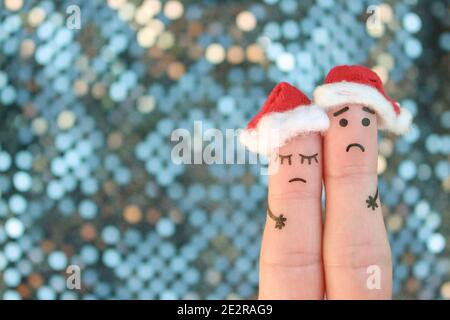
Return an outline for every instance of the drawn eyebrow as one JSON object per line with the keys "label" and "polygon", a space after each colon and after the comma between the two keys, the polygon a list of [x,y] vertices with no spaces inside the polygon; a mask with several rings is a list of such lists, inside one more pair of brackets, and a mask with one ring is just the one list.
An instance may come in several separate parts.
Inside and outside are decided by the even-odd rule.
{"label": "drawn eyebrow", "polygon": [[343,113],[349,110],[349,107],[347,106],[339,110],[334,113],[333,112],[333,116],[336,116],[334,117],[338,116]]}
{"label": "drawn eyebrow", "polygon": [[364,107],[361,109],[369,113],[374,114],[376,114],[374,113],[376,112],[371,109],[367,107]]}

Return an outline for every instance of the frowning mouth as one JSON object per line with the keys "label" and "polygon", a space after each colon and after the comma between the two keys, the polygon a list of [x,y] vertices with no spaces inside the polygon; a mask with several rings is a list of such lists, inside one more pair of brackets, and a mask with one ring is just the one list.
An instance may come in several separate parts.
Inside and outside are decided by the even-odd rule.
{"label": "frowning mouth", "polygon": [[296,182],[301,182],[306,183],[306,180],[301,178],[293,178],[289,180],[289,183]]}
{"label": "frowning mouth", "polygon": [[360,148],[362,152],[366,152],[365,151],[364,147],[360,144],[356,143],[351,143],[353,144],[349,144],[346,149],[346,152],[350,152],[348,151],[353,147],[358,147]]}

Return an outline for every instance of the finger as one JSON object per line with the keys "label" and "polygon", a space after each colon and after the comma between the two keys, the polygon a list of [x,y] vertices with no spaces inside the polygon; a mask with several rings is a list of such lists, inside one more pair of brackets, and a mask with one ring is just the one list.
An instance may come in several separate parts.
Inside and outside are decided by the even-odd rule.
{"label": "finger", "polygon": [[[268,213],[262,241],[260,260],[260,278],[259,299],[322,299],[324,294],[321,241],[322,235],[321,200],[322,178],[322,161],[321,138],[319,133],[305,135],[298,136],[278,151],[279,155],[276,159],[270,162],[270,170],[278,163],[277,172],[269,176]],[[302,158],[299,154],[310,158]]]}
{"label": "finger", "polygon": [[326,207],[324,237],[324,263],[326,283],[326,296],[330,299],[389,299],[391,295],[391,283],[392,271],[390,250],[382,215],[380,199],[377,188],[377,117],[370,109],[357,104],[351,104],[339,107],[328,112],[330,119],[330,126],[324,138],[324,156],[325,160],[324,173],[326,200]]}

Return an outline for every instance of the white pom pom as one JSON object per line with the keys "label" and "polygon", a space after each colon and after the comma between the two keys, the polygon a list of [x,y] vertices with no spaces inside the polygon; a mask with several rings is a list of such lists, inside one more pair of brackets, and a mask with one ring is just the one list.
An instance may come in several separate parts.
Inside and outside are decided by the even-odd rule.
{"label": "white pom pom", "polygon": [[400,114],[397,116],[395,124],[395,133],[399,134],[400,135],[406,133],[409,129],[412,122],[413,117],[409,110],[405,109],[406,108],[401,108],[400,110]]}

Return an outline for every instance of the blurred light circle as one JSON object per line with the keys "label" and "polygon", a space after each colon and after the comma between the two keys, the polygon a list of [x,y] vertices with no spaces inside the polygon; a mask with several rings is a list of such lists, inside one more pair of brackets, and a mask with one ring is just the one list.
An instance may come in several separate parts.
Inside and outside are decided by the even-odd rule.
{"label": "blurred light circle", "polygon": [[442,180],[450,176],[450,164],[448,161],[444,160],[439,160],[441,161],[438,161],[435,167],[435,172],[436,176]]}
{"label": "blurred light circle", "polygon": [[79,212],[81,216],[85,219],[94,219],[97,214],[97,206],[93,201],[86,199],[84,200],[82,200],[79,205]]}
{"label": "blurred light circle", "polygon": [[434,229],[438,228],[442,221],[442,219],[440,215],[434,212],[433,212],[429,214],[426,219],[426,225],[432,229]]}
{"label": "blurred light circle", "polygon": [[399,173],[402,178],[406,180],[410,180],[414,178],[416,174],[416,167],[415,163],[411,160],[406,160],[402,162],[399,167]]}
{"label": "blurred light circle", "polygon": [[285,53],[280,54],[277,58],[276,62],[278,67],[281,71],[288,72],[293,70],[295,66],[295,60],[294,56],[290,53],[285,52]]}
{"label": "blurred light circle", "polygon": [[132,177],[129,169],[125,167],[120,167],[116,169],[114,173],[114,178],[116,182],[120,185],[127,185],[130,181]]}
{"label": "blurred light circle", "polygon": [[76,189],[77,183],[76,178],[71,175],[65,175],[62,179],[62,183],[64,187],[64,189],[68,192],[74,191],[75,187]]}
{"label": "blurred light circle", "polygon": [[98,189],[98,182],[94,177],[90,177],[82,181],[81,188],[82,192],[87,195],[92,195],[96,193]]}
{"label": "blurred light circle", "polygon": [[29,24],[33,27],[36,27],[44,21],[46,14],[45,10],[43,8],[39,7],[33,7],[29,12],[28,16],[28,20]]}
{"label": "blurred light circle", "polygon": [[[321,7],[327,8],[331,8],[333,5],[333,1],[331,0],[319,0],[318,3]],[[356,2],[355,5],[357,4]]]}
{"label": "blurred light circle", "polygon": [[132,271],[131,268],[128,264],[124,263],[122,263],[116,267],[115,270],[116,275],[120,278],[123,279],[128,278]]}
{"label": "blurred light circle", "polygon": [[78,298],[77,294],[74,292],[69,292],[65,291],[67,292],[63,292],[60,297],[60,300],[77,300]]}
{"label": "blurred light circle", "polygon": [[12,212],[19,214],[21,214],[25,211],[27,207],[27,203],[26,199],[22,196],[17,194],[13,195],[9,198],[9,206]]}
{"label": "blurred light circle", "polygon": [[419,31],[422,27],[422,23],[420,17],[415,13],[411,12],[406,14],[403,18],[403,26],[407,31],[411,33],[415,33]]}
{"label": "blurred light circle", "polygon": [[11,290],[6,290],[3,295],[3,299],[6,300],[21,300],[21,296],[20,295],[17,291]]}
{"label": "blurred light circle", "polygon": [[415,58],[419,57],[422,53],[422,46],[420,42],[416,39],[412,38],[414,39],[410,39],[405,42],[405,51],[408,56],[414,59]]}
{"label": "blurred light circle", "polygon": [[129,205],[124,208],[124,210],[123,215],[125,220],[129,223],[134,224],[140,222],[142,218],[142,214],[141,210],[138,206],[134,205]]}
{"label": "blurred light circle", "polygon": [[116,102],[120,102],[124,100],[125,100],[126,96],[127,96],[127,92],[126,88],[123,84],[119,82],[116,82],[111,85],[110,90],[109,92],[112,100]]}
{"label": "blurred light circle", "polygon": [[149,113],[154,110],[156,102],[155,98],[152,96],[141,96],[138,101],[137,107],[140,112],[144,114]]}
{"label": "blurred light circle", "polygon": [[8,105],[12,104],[16,99],[16,89],[11,86],[7,86],[1,91],[1,95],[0,97],[3,104]]}
{"label": "blurred light circle", "polygon": [[174,46],[175,41],[175,37],[172,32],[167,31],[165,32],[163,32],[158,38],[157,43],[158,47],[165,50],[169,49]]}
{"label": "blurred light circle", "polygon": [[157,231],[161,236],[165,237],[169,237],[173,235],[175,231],[175,227],[173,223],[170,219],[166,218],[162,218],[157,224],[156,229],[157,227]]}
{"label": "blurred light circle", "polygon": [[221,45],[217,43],[213,43],[208,46],[206,50],[205,56],[207,60],[213,64],[218,64],[222,62],[225,58],[226,53],[222,45]]}
{"label": "blurred light circle", "polygon": [[224,96],[219,99],[218,106],[219,111],[224,114],[228,114],[232,113],[235,107],[235,100],[233,97],[229,96]]}
{"label": "blurred light circle", "polygon": [[237,15],[236,19],[236,23],[238,27],[242,30],[247,32],[253,30],[256,26],[257,22],[256,18],[252,12],[248,11],[242,11]]}
{"label": "blurred light circle", "polygon": [[406,204],[412,205],[415,203],[416,203],[420,196],[420,192],[419,191],[416,187],[412,186],[413,187],[409,187],[404,191],[403,196],[403,198]]}
{"label": "blurred light circle", "polygon": [[418,279],[422,279],[426,278],[429,274],[430,270],[430,266],[428,262],[422,260],[416,263],[413,268],[413,272]]}
{"label": "blurred light circle", "polygon": [[23,5],[23,0],[5,0],[4,6],[5,4],[6,9],[13,11],[17,11],[21,9]]}
{"label": "blurred light circle", "polygon": [[142,288],[142,281],[140,281],[138,277],[133,276],[129,278],[128,277],[127,285],[131,292],[137,292],[141,290]]}
{"label": "blurred light circle", "polygon": [[31,169],[33,162],[33,157],[31,153],[27,151],[20,151],[16,154],[15,158],[15,162],[17,167],[24,170],[29,169]]}
{"label": "blurred light circle", "polygon": [[427,149],[430,153],[437,153],[441,148],[441,140],[439,136],[435,134],[429,134],[431,135],[427,136],[425,143],[425,145]]}
{"label": "blurred light circle", "polygon": [[48,46],[42,45],[37,48],[35,56],[37,62],[38,62],[43,65],[46,65],[51,59],[53,54],[52,50]]}
{"label": "blurred light circle", "polygon": [[183,4],[179,1],[173,0],[167,1],[164,7],[164,13],[166,17],[172,20],[174,20],[179,18],[183,15],[184,7],[183,9]]}
{"label": "blurred light circle", "polygon": [[140,278],[144,280],[148,280],[149,279],[153,276],[154,272],[154,271],[150,266],[143,264],[142,264],[138,266],[137,273]]}
{"label": "blurred light circle", "polygon": [[93,264],[97,262],[98,260],[98,252],[97,248],[91,245],[84,245],[80,253],[82,260],[87,264]]}
{"label": "blurred light circle", "polygon": [[58,115],[57,122],[58,126],[63,130],[71,129],[70,128],[74,125],[76,118],[75,114],[72,111],[66,110],[64,111],[63,111]]}
{"label": "blurred light circle", "polygon": [[103,254],[103,259],[102,259],[104,264],[109,267],[115,267],[119,265],[121,261],[121,257],[119,253],[116,250],[112,249],[107,249]]}
{"label": "blurred light circle", "polygon": [[19,284],[21,280],[21,276],[17,269],[13,268],[7,268],[3,273],[3,280],[5,284],[9,287],[15,287]]}
{"label": "blurred light circle", "polygon": [[415,207],[415,211],[416,215],[422,218],[426,217],[426,216],[430,211],[430,207],[429,203],[424,200],[418,202]]}
{"label": "blurred light circle", "polygon": [[22,249],[17,242],[10,242],[6,244],[4,248],[4,252],[6,257],[9,261],[18,261],[22,255]]}
{"label": "blurred light circle", "polygon": [[165,291],[161,293],[161,299],[164,300],[174,300],[178,299],[178,297],[176,293],[172,291]]}
{"label": "blurred light circle", "polygon": [[176,250],[173,244],[165,242],[161,244],[158,251],[163,258],[167,258],[168,259],[173,256],[176,252]]}
{"label": "blurred light circle", "polygon": [[63,270],[67,265],[68,261],[67,257],[64,252],[60,251],[55,251],[51,253],[48,258],[48,262],[50,267],[55,270]]}
{"label": "blurred light circle", "polygon": [[7,171],[10,167],[12,160],[11,161],[11,156],[5,151],[0,151],[0,171],[4,171],[3,172]]}
{"label": "blurred light circle", "polygon": [[25,172],[21,171],[18,172],[13,175],[13,182],[15,187],[18,191],[25,192],[30,190],[32,185],[32,180],[29,174]]}
{"label": "blurred light circle", "polygon": [[60,199],[63,197],[65,192],[63,187],[61,183],[59,181],[55,180],[52,181],[51,180],[47,186],[47,193],[48,197],[55,200]]}
{"label": "blurred light circle", "polygon": [[272,40],[274,40],[278,39],[281,35],[281,31],[279,25],[275,22],[270,22],[266,24],[264,28],[264,34],[269,38]]}
{"label": "blurred light circle", "polygon": [[38,135],[42,135],[47,131],[48,127],[47,121],[45,119],[38,117],[34,119],[33,118],[32,125],[33,129],[36,134]]}
{"label": "blurred light circle", "polygon": [[439,233],[434,233],[429,239],[428,237],[427,246],[429,251],[433,253],[438,253],[442,252],[445,248],[445,239],[443,235]]}
{"label": "blurred light circle", "polygon": [[328,30],[325,28],[317,28],[313,30],[312,37],[315,43],[322,45],[326,45],[329,41],[329,37]]}
{"label": "blurred light circle", "polygon": [[283,33],[284,37],[288,38],[289,39],[296,39],[299,35],[300,31],[299,26],[297,22],[293,20],[289,20],[285,22],[284,22],[282,26]]}
{"label": "blurred light circle", "polygon": [[[70,134],[66,133],[61,133],[56,136],[55,144],[58,150],[63,151],[64,151],[68,150],[71,146],[73,142],[74,139],[73,138]],[[67,159],[67,158],[72,156],[69,156],[71,155],[63,157],[65,158],[68,163],[70,159]]]}
{"label": "blurred light circle", "polygon": [[6,221],[5,225],[5,229],[8,236],[15,239],[21,237],[23,234],[24,230],[24,226],[22,222],[19,219],[15,218],[11,218]]}
{"label": "blurred light circle", "polygon": [[59,275],[52,275],[52,276],[49,281],[50,284],[53,289],[57,292],[62,292],[66,287],[66,281],[63,276]]}
{"label": "blurred light circle", "polygon": [[152,47],[155,43],[157,36],[155,31],[151,27],[147,26],[147,27],[140,29],[137,34],[137,40],[140,45],[145,48],[149,48]]}
{"label": "blurred light circle", "polygon": [[71,198],[67,198],[67,197],[60,201],[58,206],[59,210],[61,210],[62,215],[67,216],[73,213],[76,209],[74,202]]}
{"label": "blurred light circle", "polygon": [[55,300],[56,298],[56,294],[54,290],[51,287],[47,286],[41,286],[37,291],[37,296],[39,300]]}
{"label": "blurred light circle", "polygon": [[120,239],[120,233],[118,229],[114,226],[110,226],[112,225],[105,227],[102,232],[102,238],[104,242],[108,244],[112,244],[117,243]]}
{"label": "blurred light circle", "polygon": [[183,276],[184,280],[189,284],[193,284],[197,283],[200,279],[200,277],[199,273],[196,269],[190,268],[188,269],[187,269]]}

